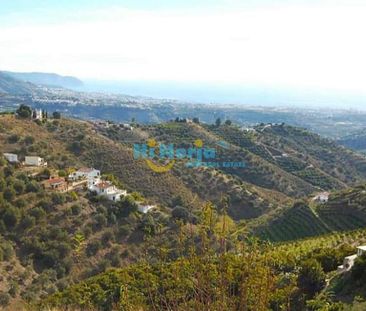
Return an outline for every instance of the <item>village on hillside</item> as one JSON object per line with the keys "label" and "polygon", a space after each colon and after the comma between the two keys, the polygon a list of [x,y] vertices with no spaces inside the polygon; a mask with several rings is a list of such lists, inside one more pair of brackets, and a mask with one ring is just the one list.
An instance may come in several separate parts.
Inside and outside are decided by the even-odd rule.
{"label": "village on hillside", "polygon": [[[117,202],[122,198],[128,195],[127,190],[117,188],[111,181],[103,179],[100,170],[85,167],[74,170],[70,170],[70,174],[67,176],[59,176],[57,172],[47,169],[45,174],[45,169],[49,164],[42,158],[38,156],[25,156],[24,161],[20,161],[18,155],[13,153],[4,153],[3,155],[6,160],[11,164],[17,165],[18,168],[28,174],[29,177],[42,177],[40,183],[45,190],[64,193],[66,192],[85,189],[94,194],[105,198],[110,201]],[[137,201],[138,211],[142,213],[146,213],[156,208],[156,205],[145,204],[141,201]]]}

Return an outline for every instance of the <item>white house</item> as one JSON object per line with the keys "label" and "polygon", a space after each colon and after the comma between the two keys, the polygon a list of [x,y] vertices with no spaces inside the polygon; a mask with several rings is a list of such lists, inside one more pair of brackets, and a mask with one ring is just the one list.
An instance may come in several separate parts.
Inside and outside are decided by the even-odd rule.
{"label": "white house", "polygon": [[320,202],[320,203],[324,203],[328,202],[329,198],[329,192],[324,192],[320,193],[313,198],[313,201]]}
{"label": "white house", "polygon": [[147,205],[139,203],[138,204],[138,211],[144,214],[145,214],[151,210],[157,207],[155,206],[157,205]]}
{"label": "white house", "polygon": [[132,131],[133,129],[133,127],[129,124],[128,124],[124,123],[126,124],[122,124],[119,126],[126,130]]}
{"label": "white house", "polygon": [[361,255],[366,254],[366,244],[365,246],[361,246],[357,247],[357,256],[363,256]]}
{"label": "white house", "polygon": [[128,191],[119,189],[110,182],[108,181],[100,181],[94,184],[89,184],[89,187],[88,187],[90,191],[95,191],[98,195],[103,196],[107,198],[112,201],[118,201],[120,200],[122,196],[126,196]]}
{"label": "white house", "polygon": [[339,272],[345,272],[351,270],[351,269],[353,266],[356,259],[364,254],[366,254],[366,244],[365,246],[361,246],[357,247],[357,254],[345,257],[342,265],[337,267],[339,268],[336,270]]}
{"label": "white house", "polygon": [[80,168],[80,169],[70,174],[68,177],[69,180],[73,180],[73,181],[81,179],[87,179],[89,185],[95,184],[100,181],[101,172],[100,171],[93,168]]}
{"label": "white house", "polygon": [[43,158],[36,156],[26,156],[25,159],[25,165],[30,166],[47,166],[47,162],[45,162]]}
{"label": "white house", "polygon": [[3,155],[6,160],[11,163],[17,163],[18,161],[18,155],[16,154],[8,153],[4,153]]}
{"label": "white house", "polygon": [[32,112],[32,118],[35,120],[41,120],[42,122],[43,117],[43,113],[41,109],[37,110],[39,109],[34,109]]}

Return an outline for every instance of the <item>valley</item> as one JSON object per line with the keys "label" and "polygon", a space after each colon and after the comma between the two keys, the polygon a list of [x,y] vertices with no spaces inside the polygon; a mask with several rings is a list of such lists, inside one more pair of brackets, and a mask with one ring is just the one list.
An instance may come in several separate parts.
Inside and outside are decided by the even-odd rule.
{"label": "valley", "polygon": [[[260,257],[260,269],[274,269],[273,288],[280,289],[275,283],[284,277],[282,269],[276,271],[278,263],[263,261],[269,251],[271,260],[285,260],[281,265],[291,265],[300,258],[312,258],[311,253],[331,246],[341,251],[334,260],[337,265],[353,247],[366,241],[362,238],[366,224],[366,161],[365,157],[318,135],[286,124],[259,124],[248,129],[230,122],[210,124],[177,119],[169,122],[155,124],[84,121],[54,115],[34,120],[7,113],[0,116],[0,154],[14,154],[20,159],[31,156],[41,157],[48,164],[47,168],[31,169],[1,159],[1,185],[2,196],[0,216],[2,267],[2,296],[8,304],[21,306],[25,303],[60,306],[68,303],[72,291],[80,289],[67,286],[89,279],[85,282],[100,282],[98,278],[120,278],[118,273],[135,275],[143,262],[149,258],[141,273],[149,273],[144,268],[155,269],[153,262],[160,258],[168,270],[187,256],[188,263],[211,260],[216,252],[223,258],[234,256],[227,269],[235,269],[240,251],[238,247],[249,246],[251,239],[259,239],[244,253],[249,258],[255,254]],[[215,161],[239,161],[245,163],[245,167],[191,167],[186,165],[187,159],[176,160],[172,169],[163,173],[154,172],[144,159],[134,159],[133,146],[153,141],[159,144],[173,144],[177,148],[191,148],[198,139],[205,148],[213,148],[216,154]],[[84,167],[100,170],[103,180],[128,193],[116,201],[94,194],[82,185],[76,188],[69,186],[67,191],[48,190],[42,187],[48,177],[65,179],[70,173]],[[200,253],[200,236],[204,233],[211,246],[204,255]],[[160,305],[159,300],[147,301],[130,299],[131,305]],[[145,213],[139,211],[139,201],[157,208]],[[95,277],[91,277],[128,264],[130,270],[120,270]],[[327,247],[321,240],[336,241],[328,237],[343,237]],[[285,302],[269,295],[262,303],[275,300],[280,305]],[[86,301],[88,307],[98,307],[102,301]],[[105,292],[97,294],[117,302],[119,295],[113,298]],[[310,253],[303,253],[289,245],[300,245]],[[172,246],[180,241],[183,234],[185,242],[178,249]],[[300,289],[293,283],[294,300]],[[141,285],[133,285],[132,293],[141,290]],[[164,249],[168,252],[164,260],[159,256]],[[157,166],[165,165],[160,160],[154,159]],[[76,299],[71,304],[85,306]],[[188,256],[191,247],[199,247]],[[273,249],[265,243],[275,243]],[[66,289],[62,294],[52,294]],[[85,297],[96,293],[84,293]]]}

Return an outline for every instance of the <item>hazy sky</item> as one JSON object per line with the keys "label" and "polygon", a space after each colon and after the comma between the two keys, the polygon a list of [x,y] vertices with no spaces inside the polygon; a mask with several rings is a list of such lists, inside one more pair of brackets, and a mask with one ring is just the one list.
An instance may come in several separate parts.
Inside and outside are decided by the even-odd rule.
{"label": "hazy sky", "polygon": [[366,1],[338,1],[254,0],[250,1],[196,0],[94,1],[88,0],[52,1],[30,0],[0,0],[0,70],[54,72],[86,78],[114,80],[163,80],[216,82],[243,84],[273,85],[363,91],[366,79],[366,43],[365,39],[366,21]]}

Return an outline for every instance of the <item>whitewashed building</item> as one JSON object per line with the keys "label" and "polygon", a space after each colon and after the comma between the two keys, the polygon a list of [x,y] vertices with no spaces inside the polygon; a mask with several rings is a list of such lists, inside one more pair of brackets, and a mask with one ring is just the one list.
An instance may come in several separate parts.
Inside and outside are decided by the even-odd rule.
{"label": "whitewashed building", "polygon": [[363,256],[361,255],[366,254],[366,245],[362,246],[357,247],[357,256]]}
{"label": "whitewashed building", "polygon": [[151,210],[156,208],[156,205],[148,205],[140,203],[138,203],[138,211],[144,214],[148,213]]}
{"label": "whitewashed building", "polygon": [[100,181],[94,184],[89,184],[88,188],[89,188],[90,191],[96,192],[97,195],[103,196],[112,201],[119,201],[122,197],[127,195],[127,191],[119,189],[110,182],[108,181]]}
{"label": "whitewashed building", "polygon": [[328,202],[329,198],[329,192],[324,192],[320,193],[313,198],[313,201],[320,202],[320,203],[324,203]]}
{"label": "whitewashed building", "polygon": [[16,154],[8,153],[4,153],[3,155],[6,160],[11,163],[17,163],[18,161],[18,155]]}
{"label": "whitewashed building", "polygon": [[83,179],[87,179],[88,180],[88,184],[91,185],[98,183],[100,180],[101,173],[99,170],[92,168],[80,168],[80,169],[70,174],[68,177],[69,180],[74,181]]}
{"label": "whitewashed building", "polygon": [[38,120],[42,121],[43,119],[43,113],[42,109],[34,109],[32,112],[32,119],[34,120]]}
{"label": "whitewashed building", "polygon": [[43,158],[36,156],[26,156],[25,159],[25,165],[30,166],[47,166],[47,162],[45,162]]}
{"label": "whitewashed building", "polygon": [[336,270],[339,272],[343,272],[350,271],[352,268],[354,264],[356,259],[364,254],[366,254],[366,245],[363,246],[361,246],[357,247],[357,254],[345,257],[342,265],[337,267],[339,268]]}

